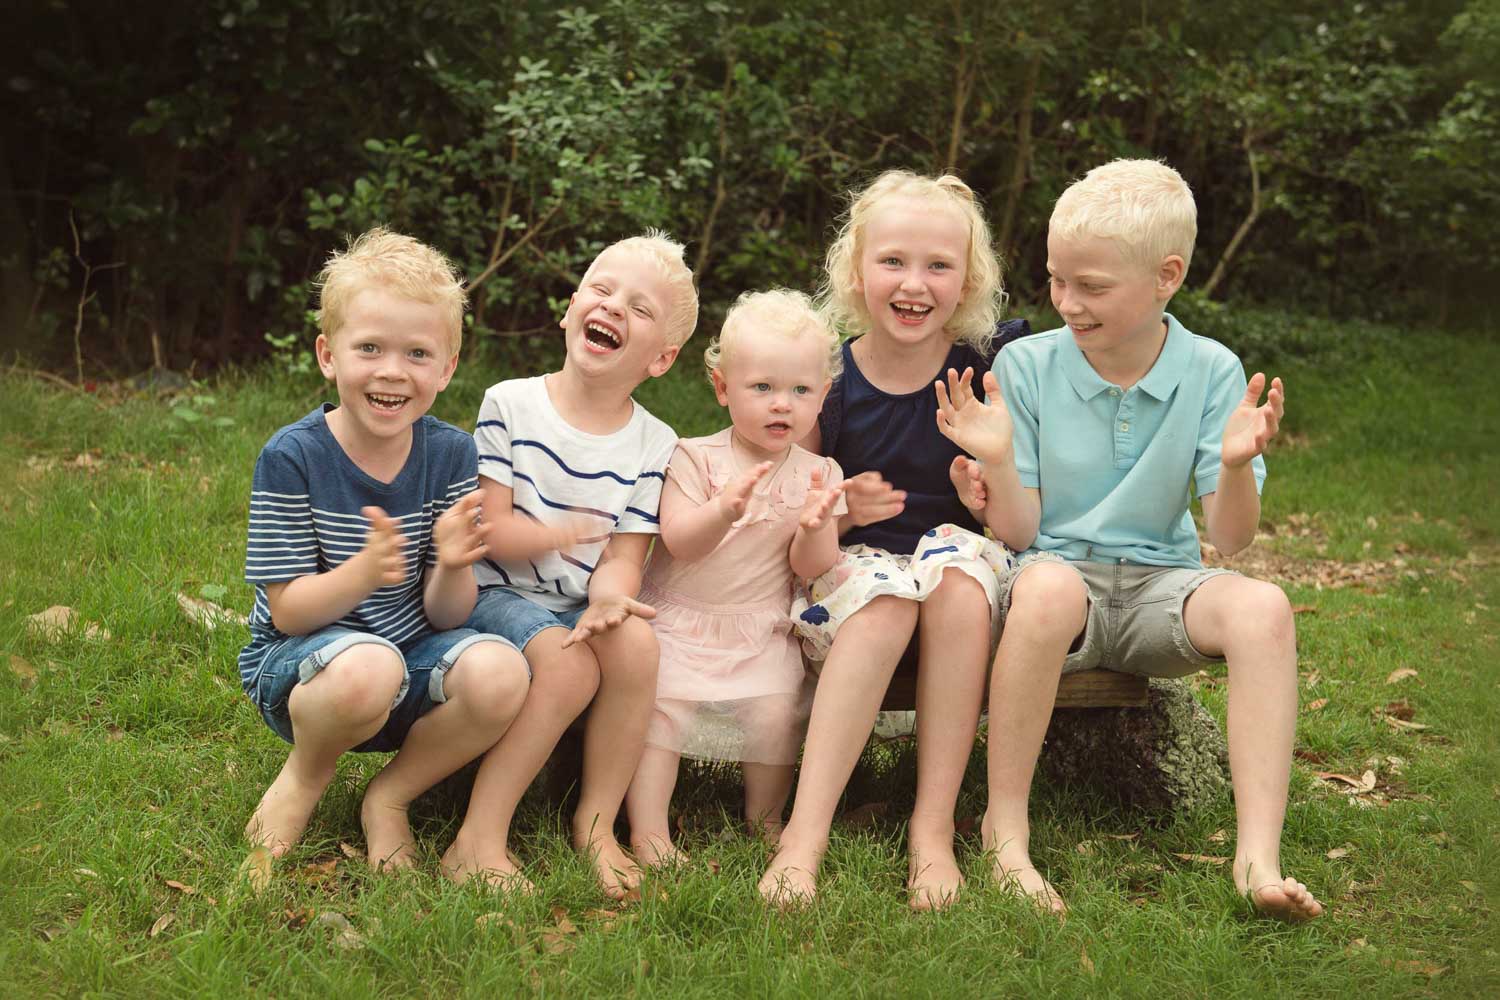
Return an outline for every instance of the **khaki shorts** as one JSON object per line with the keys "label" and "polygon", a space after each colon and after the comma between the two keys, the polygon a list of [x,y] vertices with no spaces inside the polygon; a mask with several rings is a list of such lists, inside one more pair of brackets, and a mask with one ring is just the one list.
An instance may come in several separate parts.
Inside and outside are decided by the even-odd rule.
{"label": "khaki shorts", "polygon": [[1230,570],[1158,567],[1124,562],[1069,561],[1050,553],[1035,553],[1024,558],[1000,580],[1002,623],[1009,612],[1012,591],[1017,579],[1030,567],[1044,560],[1062,563],[1077,573],[1087,585],[1089,606],[1084,634],[1065,659],[1064,673],[1102,667],[1121,672],[1158,677],[1181,677],[1225,660],[1205,655],[1193,646],[1188,637],[1183,615],[1186,600],[1203,582],[1220,575],[1239,575]]}

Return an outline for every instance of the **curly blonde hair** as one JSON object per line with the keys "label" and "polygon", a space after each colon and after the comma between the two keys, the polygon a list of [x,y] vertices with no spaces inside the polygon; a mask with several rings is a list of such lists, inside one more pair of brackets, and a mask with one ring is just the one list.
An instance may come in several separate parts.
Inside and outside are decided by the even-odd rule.
{"label": "curly blonde hair", "polygon": [[376,227],[349,241],[346,250],[332,253],[315,282],[319,290],[318,320],[320,332],[331,341],[343,325],[350,303],[363,290],[373,287],[381,288],[407,299],[438,306],[442,314],[451,352],[458,355],[462,340],[462,320],[466,302],[466,292],[461,274],[443,254],[413,238],[381,227]]}
{"label": "curly blonde hair", "polygon": [[1049,233],[1071,241],[1095,237],[1114,241],[1128,260],[1154,270],[1169,255],[1181,256],[1185,270],[1191,261],[1197,232],[1196,204],[1190,187],[1177,171],[1160,161],[1144,159],[1118,159],[1091,169],[1085,176],[1068,187],[1058,199],[1049,221]]}
{"label": "curly blonde hair", "polygon": [[882,203],[896,197],[915,199],[954,211],[966,224],[969,232],[961,299],[944,331],[956,341],[969,344],[982,353],[987,352],[1005,304],[1000,262],[994,250],[989,228],[974,191],[955,175],[926,176],[903,170],[890,170],[882,174],[861,191],[850,191],[850,206],[827,253],[824,282],[819,293],[819,303],[837,330],[860,333],[870,328],[871,318],[858,287],[865,232],[870,221]]}
{"label": "curly blonde hair", "polygon": [[735,344],[748,336],[776,335],[786,339],[795,339],[805,336],[813,337],[825,343],[825,377],[830,380],[838,378],[843,369],[842,349],[839,339],[811,298],[802,292],[779,288],[765,291],[742,293],[727,313],[720,334],[712,339],[704,355],[705,368],[710,373],[720,370],[726,356],[732,356]]}
{"label": "curly blonde hair", "polygon": [[681,347],[692,335],[698,322],[699,300],[692,272],[685,262],[685,247],[662,230],[648,229],[643,234],[623,239],[609,245],[594,258],[584,276],[585,283],[605,254],[615,251],[638,255],[651,262],[664,281],[667,296],[664,338],[667,347]]}

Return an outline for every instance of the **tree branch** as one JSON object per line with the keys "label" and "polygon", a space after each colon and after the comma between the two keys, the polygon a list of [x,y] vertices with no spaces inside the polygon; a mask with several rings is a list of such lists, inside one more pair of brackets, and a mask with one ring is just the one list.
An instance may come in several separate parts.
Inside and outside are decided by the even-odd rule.
{"label": "tree branch", "polygon": [[1203,287],[1202,294],[1209,298],[1222,281],[1235,254],[1257,220],[1262,210],[1261,182],[1257,156],[1254,146],[1255,136],[1248,125],[1242,138],[1242,147],[1246,154],[1251,175],[1251,202],[1249,210],[1221,255],[1210,277]]}

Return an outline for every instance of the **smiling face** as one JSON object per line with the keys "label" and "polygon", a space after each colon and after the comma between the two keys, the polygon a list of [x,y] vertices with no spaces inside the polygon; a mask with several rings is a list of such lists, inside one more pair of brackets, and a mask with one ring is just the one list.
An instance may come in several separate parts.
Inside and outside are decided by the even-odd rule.
{"label": "smiling face", "polygon": [[1115,241],[1101,237],[1067,238],[1049,233],[1047,266],[1051,277],[1052,304],[1071,331],[1079,348],[1094,362],[1129,353],[1137,347],[1156,343],[1161,334],[1164,308],[1183,281],[1185,266],[1182,257],[1170,254],[1154,269],[1128,259]]}
{"label": "smiling face", "polygon": [[597,257],[577,292],[571,297],[569,307],[560,324],[565,332],[568,365],[584,378],[609,380],[632,388],[649,376],[660,376],[671,366],[679,348],[666,345],[666,321],[670,300],[666,280],[650,259],[643,255],[612,248]]}
{"label": "smiling face", "polygon": [[871,335],[912,345],[942,334],[962,297],[969,237],[967,222],[956,212],[924,199],[896,196],[878,207],[864,230],[856,288],[862,296],[871,321]]}
{"label": "smiling face", "polygon": [[827,375],[828,344],[812,336],[757,335],[747,330],[721,358],[720,367],[710,372],[718,402],[729,409],[735,436],[759,458],[779,457],[811,431],[830,385]]}
{"label": "smiling face", "polygon": [[343,324],[330,336],[320,334],[314,347],[321,371],[337,385],[340,406],[328,416],[338,435],[365,450],[406,441],[412,424],[429,410],[437,394],[449,383],[458,359],[450,348],[451,340],[444,311],[440,306],[404,298],[378,286],[368,286],[353,296],[345,312]]}

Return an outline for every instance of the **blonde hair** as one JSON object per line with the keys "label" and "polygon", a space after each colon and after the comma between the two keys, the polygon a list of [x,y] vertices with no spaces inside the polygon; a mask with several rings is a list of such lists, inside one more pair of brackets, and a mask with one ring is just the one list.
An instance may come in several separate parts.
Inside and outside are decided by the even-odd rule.
{"label": "blonde hair", "polygon": [[439,307],[448,336],[451,352],[456,355],[462,343],[462,320],[466,302],[466,293],[461,275],[443,254],[411,237],[376,227],[349,241],[345,252],[333,252],[316,280],[319,293],[318,319],[320,332],[331,341],[343,324],[348,307],[358,293],[370,287],[382,288],[405,298]]}
{"label": "blonde hair", "polygon": [[850,206],[827,253],[824,284],[818,297],[837,330],[867,331],[872,321],[858,286],[865,233],[870,220],[882,203],[893,197],[914,198],[953,210],[966,223],[969,232],[960,302],[944,330],[956,341],[965,343],[986,354],[1003,310],[1005,298],[1000,262],[994,251],[990,231],[973,190],[955,175],[945,174],[934,178],[903,170],[889,170],[859,192],[850,192]]}
{"label": "blonde hair", "polygon": [[802,292],[785,289],[773,289],[767,291],[742,293],[727,313],[720,334],[712,339],[704,355],[705,368],[710,373],[720,370],[727,354],[732,356],[734,344],[746,336],[773,334],[789,340],[811,335],[825,344],[825,377],[830,380],[838,378],[843,369],[842,349],[839,339],[811,298]]}
{"label": "blonde hair", "polygon": [[586,282],[606,253],[617,251],[640,255],[652,263],[664,282],[667,297],[664,336],[667,347],[680,347],[692,336],[697,324],[699,307],[698,296],[692,272],[685,262],[685,247],[662,230],[648,229],[643,234],[620,240],[608,246],[594,258],[584,276]]}
{"label": "blonde hair", "polygon": [[1195,202],[1190,188],[1178,172],[1159,160],[1119,159],[1094,168],[1066,189],[1059,198],[1049,221],[1049,233],[1071,241],[1099,237],[1115,242],[1129,261],[1154,269],[1170,254],[1182,257],[1185,269],[1191,261],[1197,230]]}

